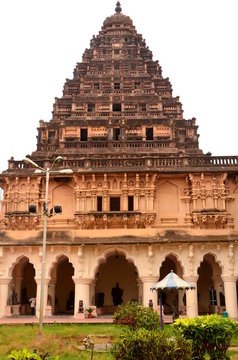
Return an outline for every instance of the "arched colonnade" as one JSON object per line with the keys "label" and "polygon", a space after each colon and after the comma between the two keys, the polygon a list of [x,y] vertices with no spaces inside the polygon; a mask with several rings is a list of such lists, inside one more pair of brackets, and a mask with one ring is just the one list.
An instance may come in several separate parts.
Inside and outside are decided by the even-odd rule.
{"label": "arched colonnade", "polygon": [[[158,296],[156,292],[151,293],[150,289],[153,284],[161,279],[172,270],[196,287],[196,290],[182,291],[165,291],[163,297],[164,313],[171,314],[175,306],[179,313],[192,317],[202,314],[221,312],[225,309],[232,318],[237,318],[237,276],[230,270],[230,274],[224,271],[224,265],[221,257],[215,252],[210,250],[201,252],[200,257],[195,257],[190,248],[185,258],[182,251],[170,250],[165,250],[160,253],[160,261],[156,260],[156,250],[150,244],[149,246],[124,248],[119,246],[102,249],[95,247],[86,249],[86,247],[78,247],[77,252],[68,247],[57,251],[51,248],[47,250],[44,299],[44,311],[45,315],[67,314],[77,316],[80,300],[84,308],[95,305],[99,314],[108,314],[114,311],[115,307],[112,289],[118,286],[121,291],[121,301],[125,303],[130,300],[136,300],[140,303],[147,306],[152,302],[155,309],[158,305]],[[38,252],[32,250],[28,253],[22,253],[15,257],[6,271],[7,276],[0,279],[0,316],[13,315],[18,311],[22,314],[31,314],[29,299],[34,296],[40,300],[41,264],[40,248]],[[35,315],[39,316],[39,302],[37,302],[37,311]]]}

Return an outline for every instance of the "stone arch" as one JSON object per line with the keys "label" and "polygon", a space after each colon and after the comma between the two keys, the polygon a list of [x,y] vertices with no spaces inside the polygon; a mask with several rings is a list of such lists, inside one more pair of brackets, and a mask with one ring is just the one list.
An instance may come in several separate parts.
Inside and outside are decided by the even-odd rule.
{"label": "stone arch", "polygon": [[26,185],[27,184],[23,183],[21,185],[21,191],[25,191],[26,189]]}
{"label": "stone arch", "polygon": [[[106,250],[103,254],[103,256],[98,259],[97,265],[94,271],[95,283],[95,302],[96,306],[102,308],[102,313],[113,313],[115,310],[117,305],[122,302],[125,303],[130,300],[135,300],[139,301],[138,281],[139,277],[137,268],[134,261],[123,248],[114,247]],[[119,297],[114,295],[120,293]]]}
{"label": "stone arch", "polygon": [[27,255],[20,255],[12,265],[9,269],[9,275],[11,279],[9,286],[8,300],[10,305],[16,305],[20,304],[22,306],[17,309],[18,314],[32,314],[32,310],[29,303],[29,299],[36,296],[36,288],[37,288],[35,279],[36,275],[36,271],[34,266]]}
{"label": "stone arch", "polygon": [[134,265],[138,273],[138,276],[140,276],[139,272],[139,268],[137,263],[135,259],[129,255],[128,251],[122,248],[118,247],[111,247],[103,252],[102,256],[98,258],[96,267],[94,268],[93,273],[94,278],[101,264],[105,263],[110,255],[112,255],[116,253],[124,255],[126,260]]}
{"label": "stone arch", "polygon": [[[30,254],[22,253],[11,263],[10,267],[9,267],[7,272],[9,277],[12,277],[12,272],[15,266],[16,265],[23,259],[25,258],[28,259],[29,263],[31,263],[34,267],[34,263],[33,259],[28,255]],[[36,274],[36,278],[37,276],[37,269],[35,267]]]}
{"label": "stone arch", "polygon": [[51,275],[51,272],[55,265],[60,259],[64,257],[67,258],[68,258],[69,261],[72,265],[75,270],[76,268],[76,267],[72,259],[68,253],[67,253],[62,252],[54,256],[54,258],[50,265],[48,270],[47,273],[48,277],[52,276]]}
{"label": "stone arch", "polygon": [[214,257],[215,260],[218,264],[222,270],[222,274],[220,275],[224,275],[224,265],[221,259],[218,254],[214,251],[210,250],[204,250],[202,253],[202,260],[200,260],[198,266],[197,264],[196,272],[198,272],[199,266],[200,268],[202,261],[203,263],[203,260],[206,255],[210,255]]}
{"label": "stone arch", "polygon": [[219,312],[220,307],[225,305],[224,285],[222,278],[223,267],[221,262],[219,259],[217,254],[211,251],[204,251],[203,257],[197,270],[199,276],[197,284],[198,294],[198,311],[199,315],[211,313],[215,313]]}
{"label": "stone arch", "polygon": [[[158,274],[160,274],[160,270],[163,264],[166,260],[166,258],[169,258],[170,256],[174,258],[175,258],[176,262],[178,262],[180,265],[184,276],[187,273],[186,268],[186,267],[183,261],[179,255],[172,251],[169,251],[164,254],[162,259],[161,264],[158,270]],[[177,275],[181,276],[180,274]],[[171,270],[173,270],[172,268]]]}
{"label": "stone arch", "polygon": [[50,279],[48,287],[48,297],[47,299],[48,305],[52,307],[52,312],[56,314],[74,314],[75,284],[73,278],[75,271],[75,269],[73,265],[68,256],[63,254],[56,255],[56,257],[49,270],[49,275]]}
{"label": "stone arch", "polygon": [[[170,273],[171,269],[175,273],[182,278],[185,272],[185,266],[182,260],[179,255],[172,251],[168,251],[168,252],[164,254],[159,270],[159,280],[161,280]],[[184,312],[184,296],[186,296],[184,291],[175,289],[167,290],[169,289],[164,289],[162,295],[162,300],[164,308],[164,313],[170,315],[177,311]]]}

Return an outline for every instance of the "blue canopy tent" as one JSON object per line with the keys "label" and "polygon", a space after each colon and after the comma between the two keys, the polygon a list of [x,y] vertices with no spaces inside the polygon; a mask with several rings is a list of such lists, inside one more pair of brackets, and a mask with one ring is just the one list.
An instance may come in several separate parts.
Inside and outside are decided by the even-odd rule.
{"label": "blue canopy tent", "polygon": [[160,295],[160,321],[161,329],[163,328],[162,311],[162,293],[164,289],[171,289],[184,290],[195,289],[195,286],[192,285],[185,281],[172,271],[160,281],[156,283],[152,286],[150,290],[152,291],[157,290],[161,290]]}

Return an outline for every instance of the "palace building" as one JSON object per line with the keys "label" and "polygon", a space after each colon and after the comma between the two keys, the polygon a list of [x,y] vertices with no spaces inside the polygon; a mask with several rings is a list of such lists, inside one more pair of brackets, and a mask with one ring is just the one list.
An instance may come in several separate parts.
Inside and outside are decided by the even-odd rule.
{"label": "palace building", "polygon": [[[140,304],[158,306],[157,293],[149,291],[152,285],[172,270],[196,287],[196,291],[164,292],[164,314],[172,314],[174,304],[181,314],[191,317],[202,314],[226,311],[230,317],[237,318],[238,243],[238,156],[214,156],[204,153],[199,147],[198,125],[195,118],[184,119],[182,106],[179,97],[174,97],[169,79],[163,77],[161,65],[155,60],[142,35],[138,34],[130,17],[124,15],[118,1],[114,14],[106,18],[98,35],[93,37],[80,62],[76,64],[72,79],[66,79],[61,98],[55,98],[52,117],[49,121],[41,120],[38,128],[37,149],[28,157],[43,169],[50,168],[59,155],[64,161],[52,169],[49,181],[48,206],[53,209],[56,205],[62,207],[62,214],[50,213],[47,224],[47,238],[45,272],[44,315],[70,314],[77,318],[80,309],[95,305],[99,314],[112,314],[117,305],[112,295],[117,283],[124,304],[130,300],[137,300]],[[43,226],[46,185],[46,176],[28,163],[11,158],[7,170],[0,174],[0,186],[3,192],[0,215],[0,317],[31,313],[28,300],[33,297],[40,298]],[[62,169],[71,169],[73,174],[63,173]],[[37,316],[39,316],[39,301],[37,301]]]}

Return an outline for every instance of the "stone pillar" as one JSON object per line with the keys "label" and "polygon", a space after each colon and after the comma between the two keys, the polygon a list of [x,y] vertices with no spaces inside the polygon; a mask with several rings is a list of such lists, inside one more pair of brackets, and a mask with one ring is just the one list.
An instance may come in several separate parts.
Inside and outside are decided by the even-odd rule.
{"label": "stone pillar", "polygon": [[128,211],[128,195],[127,190],[124,190],[123,188],[122,193],[122,199],[121,210],[124,211]]}
{"label": "stone pillar", "polygon": [[214,289],[216,292],[217,304],[216,309],[216,313],[218,309],[218,307],[220,307],[220,302],[219,293],[223,287],[222,283],[221,285],[221,281],[222,281],[220,276],[213,276],[212,280],[213,280]]}
{"label": "stone pillar", "polygon": [[139,279],[137,279],[138,293],[138,302],[141,306],[143,302],[143,284],[141,280]]}
{"label": "stone pillar", "polygon": [[75,300],[74,311],[74,315],[75,317],[78,312],[79,303],[79,299],[83,301],[83,307],[84,309],[89,307],[91,305],[90,298],[90,285],[93,280],[92,278],[78,278],[72,277],[73,280],[75,284]]}
{"label": "stone pillar", "polygon": [[155,291],[151,292],[150,288],[158,281],[158,276],[143,276],[139,279],[142,281],[143,285],[143,299],[142,303],[143,305],[148,307],[149,305],[149,301],[152,300],[154,309],[157,310],[158,304],[158,296],[157,291]]}
{"label": "stone pillar", "polygon": [[128,194],[127,179],[127,175],[128,174],[124,173],[123,181],[122,196],[121,210],[124,211],[128,211]]}
{"label": "stone pillar", "polygon": [[147,190],[145,190],[145,211],[148,212],[149,210],[149,191]]}
{"label": "stone pillar", "polygon": [[154,210],[154,189],[151,189],[149,193],[149,197],[148,202],[149,209],[147,210],[152,211]]}
{"label": "stone pillar", "polygon": [[91,281],[93,282],[90,284],[90,305],[95,305],[95,288],[96,284],[95,281]]}
{"label": "stone pillar", "polygon": [[238,318],[237,305],[237,294],[236,285],[237,277],[235,276],[222,276],[222,279],[224,283],[225,301],[226,306],[226,310],[228,314],[229,317],[234,318]]}
{"label": "stone pillar", "polygon": [[108,128],[108,140],[112,140],[112,128],[110,128],[112,127]]}
{"label": "stone pillar", "polygon": [[102,206],[102,210],[104,211],[108,211],[108,200],[107,191],[103,191]]}
{"label": "stone pillar", "polygon": [[86,204],[86,199],[84,191],[82,194],[81,201],[81,211],[84,212],[85,212]]}
{"label": "stone pillar", "polygon": [[9,284],[11,280],[11,278],[0,278],[0,318],[5,316],[5,311],[7,304],[8,296]]}
{"label": "stone pillar", "polygon": [[[39,317],[40,309],[40,305],[41,287],[41,278],[35,278],[36,284],[37,284],[36,299],[36,317],[40,318]],[[43,312],[43,316],[45,316],[45,310],[47,305],[48,293],[48,285],[51,279],[49,278],[45,278],[44,285],[44,297]]]}
{"label": "stone pillar", "polygon": [[52,311],[54,314],[55,310],[55,291],[56,279],[51,279],[51,280],[48,287],[48,296],[49,294],[51,301]]}
{"label": "stone pillar", "polygon": [[183,303],[183,299],[184,293],[186,291],[180,290],[178,290],[178,309],[179,311],[183,311],[184,307]]}
{"label": "stone pillar", "polygon": [[188,282],[190,284],[195,286],[195,290],[186,290],[186,303],[187,317],[192,318],[198,316],[198,308],[197,289],[197,284],[198,276],[183,276],[184,280]]}
{"label": "stone pillar", "polygon": [[76,212],[79,212],[80,210],[80,194],[79,190],[76,190],[75,192],[75,196],[76,200],[75,207]]}
{"label": "stone pillar", "polygon": [[135,211],[139,211],[139,206],[140,206],[139,202],[140,192],[140,179],[139,174],[136,174],[136,180],[135,189],[134,204],[134,209]]}
{"label": "stone pillar", "polygon": [[23,279],[23,277],[16,276],[15,279],[15,288],[17,295],[17,299],[20,304],[21,301],[21,286]]}
{"label": "stone pillar", "polygon": [[139,211],[139,190],[135,190],[134,203],[134,211]]}
{"label": "stone pillar", "polygon": [[96,211],[97,210],[96,207],[96,195],[94,191],[92,191],[91,196],[91,209],[92,211]]}

